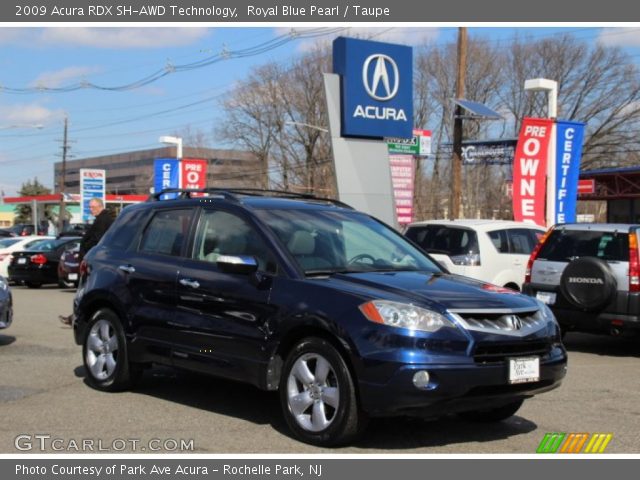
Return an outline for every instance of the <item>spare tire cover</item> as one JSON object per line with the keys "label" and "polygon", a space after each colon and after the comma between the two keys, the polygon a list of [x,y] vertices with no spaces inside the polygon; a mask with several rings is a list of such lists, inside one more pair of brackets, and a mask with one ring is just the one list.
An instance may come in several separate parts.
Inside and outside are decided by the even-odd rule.
{"label": "spare tire cover", "polygon": [[594,310],[609,304],[617,288],[617,282],[608,264],[604,261],[595,257],[581,257],[568,264],[561,277],[560,286],[561,291],[568,301],[576,307],[587,310]]}

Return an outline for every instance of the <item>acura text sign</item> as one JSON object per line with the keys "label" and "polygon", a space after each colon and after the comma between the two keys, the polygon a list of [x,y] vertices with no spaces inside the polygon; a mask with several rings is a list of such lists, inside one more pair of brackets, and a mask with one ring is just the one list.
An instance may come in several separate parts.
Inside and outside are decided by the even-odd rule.
{"label": "acura text sign", "polygon": [[412,68],[412,48],[407,46],[340,37],[333,42],[333,71],[341,76],[341,136],[380,138],[386,137],[409,138],[413,137]]}

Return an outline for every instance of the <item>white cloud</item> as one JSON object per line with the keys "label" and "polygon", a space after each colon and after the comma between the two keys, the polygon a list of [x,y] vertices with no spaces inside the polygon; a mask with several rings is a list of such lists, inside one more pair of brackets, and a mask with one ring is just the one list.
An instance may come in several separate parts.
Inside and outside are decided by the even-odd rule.
{"label": "white cloud", "polygon": [[16,104],[4,106],[0,104],[0,118],[2,118],[3,125],[44,125],[61,118],[65,115],[63,110],[51,110],[40,104],[33,102],[31,103]]}
{"label": "white cloud", "polygon": [[640,46],[640,28],[620,28],[602,28],[598,37],[598,42],[602,45],[607,46],[636,47]]}
{"label": "white cloud", "polygon": [[[402,44],[413,46],[421,45],[437,39],[439,35],[439,28],[413,27],[357,27],[355,28],[347,28],[332,36],[320,37],[316,39],[306,40],[300,41],[298,51],[309,51],[320,45],[330,45],[334,38],[338,36],[345,36],[366,39],[383,42]],[[304,32],[305,28],[283,28],[274,29],[277,35],[290,34],[292,30]]]}
{"label": "white cloud", "polygon": [[189,45],[207,36],[210,30],[206,28],[175,28],[171,27],[163,28],[138,28],[134,27],[124,28],[59,27],[61,28],[46,28],[41,31],[40,41],[47,44],[82,46],[113,49],[134,48],[163,48]]}
{"label": "white cloud", "polygon": [[74,82],[69,82],[74,80],[77,82],[81,81],[84,77],[102,71],[97,67],[70,66],[60,70],[42,73],[29,85],[33,87],[41,87],[54,88],[69,83],[76,83]]}

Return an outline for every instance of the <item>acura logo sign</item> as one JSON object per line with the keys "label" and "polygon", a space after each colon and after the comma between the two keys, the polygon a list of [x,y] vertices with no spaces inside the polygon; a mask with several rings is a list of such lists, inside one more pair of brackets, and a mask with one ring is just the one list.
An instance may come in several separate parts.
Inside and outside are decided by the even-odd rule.
{"label": "acura logo sign", "polygon": [[[367,93],[373,98],[380,101],[386,101],[395,97],[398,91],[400,81],[398,68],[396,63],[392,58],[387,55],[381,54],[373,54],[366,59],[363,65],[362,75],[363,83]],[[373,63],[373,75],[369,74],[370,68]]]}
{"label": "acura logo sign", "polygon": [[522,321],[518,316],[514,315],[509,315],[505,317],[505,321],[508,327],[508,329],[513,330],[519,330],[523,327]]}

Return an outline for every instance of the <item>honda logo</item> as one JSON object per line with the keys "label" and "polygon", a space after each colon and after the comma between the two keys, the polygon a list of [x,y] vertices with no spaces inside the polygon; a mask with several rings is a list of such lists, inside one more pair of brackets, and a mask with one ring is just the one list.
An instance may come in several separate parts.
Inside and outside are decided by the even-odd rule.
{"label": "honda logo", "polygon": [[[386,101],[395,97],[398,91],[400,81],[398,68],[396,63],[392,58],[387,55],[381,54],[373,54],[366,59],[363,66],[362,74],[363,84],[370,97],[380,101]],[[373,72],[370,76],[370,68],[373,63]]]}

